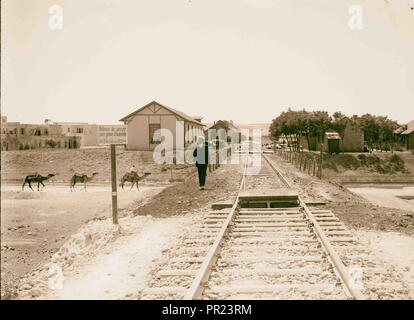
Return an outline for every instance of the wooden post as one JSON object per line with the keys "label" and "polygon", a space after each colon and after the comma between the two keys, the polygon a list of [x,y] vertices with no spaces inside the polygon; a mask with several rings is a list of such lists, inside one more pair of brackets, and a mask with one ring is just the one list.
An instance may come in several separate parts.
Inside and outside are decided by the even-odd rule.
{"label": "wooden post", "polygon": [[319,167],[319,170],[318,175],[321,180],[322,178],[322,172],[323,156],[323,143],[321,143],[320,148],[321,148],[320,151]]}
{"label": "wooden post", "polygon": [[117,188],[116,167],[116,148],[115,150],[116,145],[115,144],[111,144],[111,168],[112,188],[112,208],[113,220],[113,224],[118,224],[117,201]]}

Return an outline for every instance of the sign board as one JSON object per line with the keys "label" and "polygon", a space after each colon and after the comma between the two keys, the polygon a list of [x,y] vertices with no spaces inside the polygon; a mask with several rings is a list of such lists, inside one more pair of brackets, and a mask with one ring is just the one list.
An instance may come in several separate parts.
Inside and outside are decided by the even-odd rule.
{"label": "sign board", "polygon": [[98,145],[121,144],[126,144],[127,134],[126,136],[127,131],[127,127],[124,125],[99,125],[98,128]]}

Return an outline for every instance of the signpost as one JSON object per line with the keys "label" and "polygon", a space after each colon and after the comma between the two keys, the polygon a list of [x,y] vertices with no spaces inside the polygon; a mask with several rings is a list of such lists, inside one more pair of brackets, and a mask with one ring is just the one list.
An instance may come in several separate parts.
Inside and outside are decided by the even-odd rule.
{"label": "signpost", "polygon": [[111,170],[112,190],[112,208],[113,220],[113,224],[117,225],[118,223],[117,202],[117,188],[116,167],[116,146],[115,144],[111,144]]}

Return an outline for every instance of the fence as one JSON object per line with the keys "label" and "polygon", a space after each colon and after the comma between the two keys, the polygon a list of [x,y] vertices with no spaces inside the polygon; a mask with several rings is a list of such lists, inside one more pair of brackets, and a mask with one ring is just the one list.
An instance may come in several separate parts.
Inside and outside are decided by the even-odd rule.
{"label": "fence", "polygon": [[293,164],[301,171],[313,176],[317,176],[322,179],[322,163],[320,155],[312,152],[303,152],[305,151],[298,152],[282,149],[277,149],[275,153],[283,159]]}

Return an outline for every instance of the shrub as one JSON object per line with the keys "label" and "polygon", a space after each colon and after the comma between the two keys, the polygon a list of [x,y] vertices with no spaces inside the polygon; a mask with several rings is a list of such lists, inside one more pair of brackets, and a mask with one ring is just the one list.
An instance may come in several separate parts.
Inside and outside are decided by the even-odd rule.
{"label": "shrub", "polygon": [[336,158],[337,163],[341,166],[348,169],[356,169],[360,167],[360,163],[357,158],[356,159],[353,155],[345,154],[340,154],[342,155],[338,155]]}
{"label": "shrub", "polygon": [[405,170],[405,164],[403,159],[399,156],[395,154],[391,156],[389,160],[390,170],[392,172],[404,172]]}
{"label": "shrub", "polygon": [[55,148],[56,146],[56,142],[53,140],[46,140],[46,145],[50,147],[51,148]]}

